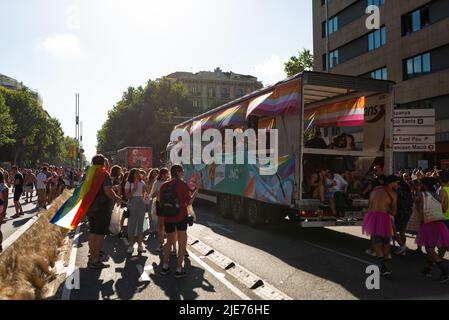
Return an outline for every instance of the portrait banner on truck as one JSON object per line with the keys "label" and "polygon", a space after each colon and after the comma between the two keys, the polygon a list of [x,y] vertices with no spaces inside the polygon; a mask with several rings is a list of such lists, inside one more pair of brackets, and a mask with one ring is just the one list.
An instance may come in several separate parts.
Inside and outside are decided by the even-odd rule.
{"label": "portrait banner on truck", "polygon": [[201,189],[209,191],[239,196],[264,202],[273,204],[288,205],[292,204],[292,199],[294,188],[295,166],[295,158],[291,156],[279,157],[279,165],[277,173],[273,175],[260,175],[263,170],[258,164],[236,164],[220,165],[212,164],[208,165],[204,164],[196,165],[192,165],[184,164],[185,174],[185,179],[192,187],[198,185]]}

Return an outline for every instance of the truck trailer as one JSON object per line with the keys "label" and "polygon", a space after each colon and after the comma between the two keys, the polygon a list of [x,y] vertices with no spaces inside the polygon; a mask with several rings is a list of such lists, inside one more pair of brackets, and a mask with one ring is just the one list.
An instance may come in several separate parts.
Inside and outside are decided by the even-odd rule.
{"label": "truck trailer", "polygon": [[153,149],[150,147],[126,147],[118,151],[114,161],[121,166],[130,169],[137,168],[147,169],[152,168],[153,162]]}
{"label": "truck trailer", "polygon": [[[384,166],[385,174],[393,174],[393,127],[392,123],[395,82],[367,78],[307,71],[268,87],[242,97],[178,125],[175,129],[187,130],[192,136],[195,130],[213,128],[223,132],[227,129],[278,129],[279,168],[274,175],[261,175],[259,164],[230,165],[212,163],[192,164],[192,162],[183,163],[186,181],[200,186],[199,198],[216,204],[218,212],[224,217],[247,223],[255,227],[265,223],[273,223],[285,218],[298,222],[304,227],[345,226],[361,225],[369,201],[358,193],[347,194],[340,202],[338,215],[325,203],[313,196],[310,180],[320,167],[326,167],[336,174],[348,171],[358,177],[365,177],[375,164]],[[319,129],[323,138],[332,148],[312,148],[308,142]],[[353,146],[339,146],[338,136],[352,136]],[[175,139],[167,146],[167,158],[179,141]]]}

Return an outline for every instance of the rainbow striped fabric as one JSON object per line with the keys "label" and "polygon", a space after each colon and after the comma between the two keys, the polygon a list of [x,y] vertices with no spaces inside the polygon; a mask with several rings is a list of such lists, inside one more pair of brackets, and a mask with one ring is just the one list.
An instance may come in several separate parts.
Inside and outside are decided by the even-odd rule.
{"label": "rainbow striped fabric", "polygon": [[361,98],[349,100],[329,105],[322,106],[312,109],[305,110],[305,118],[313,121],[313,125],[324,128],[325,127],[346,127],[363,126],[365,122],[364,115],[365,101],[365,97],[361,97]]}
{"label": "rainbow striped fabric", "polygon": [[80,222],[91,206],[107,175],[106,169],[102,166],[93,166],[88,169],[85,181],[76,189],[74,193],[58,211],[51,221],[52,224],[56,225],[69,230],[75,230]]}
{"label": "rainbow striped fabric", "polygon": [[218,129],[227,128],[225,127],[243,126],[246,121],[246,106],[239,105],[234,107],[233,107],[226,110],[214,117],[214,127]]}
{"label": "rainbow striped fabric", "polygon": [[273,91],[256,98],[252,100],[249,104],[246,115],[247,118],[252,115],[261,116],[271,116],[269,117],[285,114],[291,114],[296,112],[299,110],[299,106],[301,89],[301,81],[299,80],[278,86]]}

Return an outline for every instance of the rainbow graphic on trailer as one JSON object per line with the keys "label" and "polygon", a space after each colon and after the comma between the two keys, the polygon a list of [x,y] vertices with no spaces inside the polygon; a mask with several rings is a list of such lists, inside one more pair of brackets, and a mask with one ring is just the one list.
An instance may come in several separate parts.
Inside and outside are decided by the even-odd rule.
{"label": "rainbow graphic on trailer", "polygon": [[74,193],[64,204],[58,211],[51,221],[52,224],[56,225],[69,230],[75,230],[80,222],[91,206],[107,175],[106,169],[102,166],[92,166],[88,171],[84,183],[76,189]]}

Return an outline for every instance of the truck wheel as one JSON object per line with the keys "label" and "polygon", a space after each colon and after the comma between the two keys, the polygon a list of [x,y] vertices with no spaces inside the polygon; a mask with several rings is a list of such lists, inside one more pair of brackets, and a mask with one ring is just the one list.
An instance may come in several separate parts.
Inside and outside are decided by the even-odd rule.
{"label": "truck wheel", "polygon": [[233,220],[239,223],[245,222],[244,221],[246,217],[245,211],[244,202],[243,198],[239,197],[230,197],[232,212]]}
{"label": "truck wheel", "polygon": [[230,218],[231,214],[230,197],[231,196],[223,195],[219,195],[218,200],[218,206],[219,212],[222,217],[227,219]]}
{"label": "truck wheel", "polygon": [[248,223],[251,227],[255,228],[259,228],[262,224],[264,222],[263,211],[263,206],[259,203],[258,202],[253,200],[249,200],[247,204],[248,219]]}

